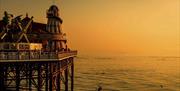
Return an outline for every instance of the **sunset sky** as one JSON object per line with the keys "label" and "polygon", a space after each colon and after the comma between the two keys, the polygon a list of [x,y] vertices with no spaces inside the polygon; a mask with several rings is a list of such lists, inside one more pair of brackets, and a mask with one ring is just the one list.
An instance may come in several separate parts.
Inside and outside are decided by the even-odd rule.
{"label": "sunset sky", "polygon": [[[121,55],[144,56],[180,56],[180,1],[178,0],[54,0],[55,4],[60,8],[61,18],[64,20],[63,25],[63,32],[67,33],[68,41],[70,48],[79,50],[79,54],[98,55],[106,55],[110,54],[115,55]],[[30,16],[34,16],[34,20],[39,22],[46,23],[46,10],[53,4],[53,0],[0,0],[0,18],[2,19],[5,10],[15,15],[26,14],[27,12]]]}

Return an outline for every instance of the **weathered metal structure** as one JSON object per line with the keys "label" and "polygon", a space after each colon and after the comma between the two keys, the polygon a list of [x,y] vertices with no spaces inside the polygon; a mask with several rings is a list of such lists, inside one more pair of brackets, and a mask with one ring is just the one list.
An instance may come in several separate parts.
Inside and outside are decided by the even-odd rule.
{"label": "weathered metal structure", "polygon": [[33,17],[29,18],[27,14],[24,19],[21,19],[21,16],[14,17],[6,12],[5,11],[3,20],[0,21],[0,91],[60,91],[63,89],[66,91],[73,91],[74,87],[74,58],[77,54],[77,51],[70,50],[67,45],[67,41],[65,37],[66,34],[63,33],[61,28],[62,20],[59,16],[59,10],[57,6],[53,5],[47,10],[47,16],[48,20],[47,24],[38,23],[33,21]]}

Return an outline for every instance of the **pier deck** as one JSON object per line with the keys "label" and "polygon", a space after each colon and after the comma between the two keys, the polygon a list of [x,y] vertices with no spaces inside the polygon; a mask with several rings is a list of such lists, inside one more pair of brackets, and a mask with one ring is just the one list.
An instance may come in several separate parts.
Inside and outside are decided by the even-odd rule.
{"label": "pier deck", "polygon": [[[29,51],[31,52],[0,52],[0,68],[1,66],[0,73],[0,91],[4,91],[8,90],[13,91],[60,91],[63,89],[66,91],[70,91],[68,90],[73,91],[74,87],[74,60],[73,60],[76,55],[77,55],[77,51],[56,52],[33,52]],[[71,84],[70,86],[68,85]]]}

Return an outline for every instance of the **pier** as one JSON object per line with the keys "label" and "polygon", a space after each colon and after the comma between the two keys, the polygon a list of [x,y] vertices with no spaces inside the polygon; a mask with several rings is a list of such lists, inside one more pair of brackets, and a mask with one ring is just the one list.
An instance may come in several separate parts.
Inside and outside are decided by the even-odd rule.
{"label": "pier", "polygon": [[53,5],[47,10],[47,24],[40,23],[33,21],[33,17],[29,18],[28,13],[24,19],[21,19],[21,15],[14,18],[12,14],[8,14],[5,10],[3,20],[0,20],[0,77],[0,91],[59,91],[63,90],[68,91],[74,91],[74,58],[77,54],[77,50],[72,50],[68,47],[67,42],[66,34],[62,32],[61,23],[62,25],[63,21],[59,16],[59,10],[57,6]]}
{"label": "pier", "polygon": [[[77,52],[78,51],[68,51],[70,52],[54,53],[53,52],[47,53],[34,53],[35,52],[27,53],[23,58],[23,55],[19,55],[24,53],[22,52],[0,52],[1,57],[0,58],[0,68],[1,66],[0,73],[0,91],[4,91],[8,90],[13,91],[25,91],[23,90],[30,91],[61,91],[62,86],[64,85],[64,87],[65,91],[70,91],[68,90],[73,91],[74,87],[74,57],[76,56]],[[36,54],[37,55],[30,54],[32,53]],[[69,88],[69,83],[71,84]],[[12,55],[15,54],[17,55]]]}

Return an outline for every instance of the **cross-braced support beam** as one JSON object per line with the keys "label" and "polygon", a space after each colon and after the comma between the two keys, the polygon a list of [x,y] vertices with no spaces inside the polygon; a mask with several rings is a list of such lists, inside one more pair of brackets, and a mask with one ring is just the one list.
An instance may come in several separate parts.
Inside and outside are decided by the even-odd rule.
{"label": "cross-braced support beam", "polygon": [[[33,62],[22,62],[4,63],[0,63],[0,68],[1,66],[0,73],[0,91],[10,90],[23,91],[21,90],[32,91],[60,91],[64,88],[65,90],[66,91],[70,90],[73,91],[74,87],[74,67],[73,58],[69,58],[59,61],[37,62],[39,61]],[[68,85],[69,81],[71,82],[71,86]],[[64,83],[64,87],[61,87],[63,86],[62,83]],[[69,79],[71,80],[68,80]]]}

